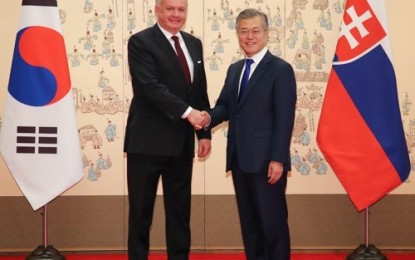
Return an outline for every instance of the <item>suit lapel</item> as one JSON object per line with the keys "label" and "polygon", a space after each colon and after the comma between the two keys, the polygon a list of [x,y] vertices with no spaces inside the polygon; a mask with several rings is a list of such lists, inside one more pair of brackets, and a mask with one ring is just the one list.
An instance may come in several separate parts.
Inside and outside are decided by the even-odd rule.
{"label": "suit lapel", "polygon": [[196,48],[193,46],[192,42],[186,34],[182,33],[181,34],[182,36],[186,46],[188,50],[192,60],[193,64],[196,64],[197,56],[198,56],[196,52]]}
{"label": "suit lapel", "polygon": [[234,76],[233,74],[234,79],[230,82],[233,82],[233,94],[236,104],[238,104],[239,89],[240,79],[245,61],[243,58],[242,60],[238,61],[235,65]]}
{"label": "suit lapel", "polygon": [[260,87],[260,85],[256,84],[262,77],[268,68],[268,64],[271,60],[272,56],[272,54],[268,52],[266,54],[260,62],[255,69],[248,82],[248,84],[245,89],[243,97],[239,100],[238,105],[238,107],[241,106],[248,97],[255,87],[256,88]]}
{"label": "suit lapel", "polygon": [[[200,58],[197,52],[197,48],[194,46],[193,42],[185,33],[181,33],[182,36],[188,51],[191,57],[193,64],[193,82],[197,81],[198,74],[198,70],[196,70],[197,62],[202,62],[199,60]],[[187,88],[190,90],[195,89],[193,88]],[[189,68],[190,70],[190,65]]]}

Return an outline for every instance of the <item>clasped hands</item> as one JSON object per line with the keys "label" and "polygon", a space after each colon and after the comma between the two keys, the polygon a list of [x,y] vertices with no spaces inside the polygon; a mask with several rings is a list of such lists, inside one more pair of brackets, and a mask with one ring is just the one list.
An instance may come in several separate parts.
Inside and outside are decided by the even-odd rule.
{"label": "clasped hands", "polygon": [[209,114],[205,111],[200,111],[196,109],[192,109],[192,110],[189,114],[186,119],[191,123],[195,130],[199,130],[206,127],[210,124],[211,119]]}

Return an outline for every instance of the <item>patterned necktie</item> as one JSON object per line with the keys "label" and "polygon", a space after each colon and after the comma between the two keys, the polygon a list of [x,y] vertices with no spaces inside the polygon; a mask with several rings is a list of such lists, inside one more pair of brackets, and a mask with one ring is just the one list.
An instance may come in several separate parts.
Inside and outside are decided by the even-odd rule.
{"label": "patterned necktie", "polygon": [[177,36],[173,36],[171,37],[174,41],[175,48],[181,64],[185,77],[187,84],[190,85],[191,83],[191,77],[190,72],[185,56],[181,47],[180,46],[179,39]]}
{"label": "patterned necktie", "polygon": [[246,59],[245,68],[242,78],[240,86],[239,95],[239,100],[240,100],[243,94],[244,90],[245,90],[248,83],[250,72],[251,65],[254,61],[251,59]]}

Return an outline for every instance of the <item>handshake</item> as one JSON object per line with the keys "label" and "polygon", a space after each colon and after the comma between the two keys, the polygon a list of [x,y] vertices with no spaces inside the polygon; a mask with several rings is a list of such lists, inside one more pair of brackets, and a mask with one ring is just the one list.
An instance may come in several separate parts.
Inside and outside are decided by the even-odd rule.
{"label": "handshake", "polygon": [[211,120],[210,115],[205,111],[201,111],[194,109],[192,109],[192,110],[189,114],[186,119],[191,123],[195,130],[199,130],[203,128],[205,128],[210,125]]}

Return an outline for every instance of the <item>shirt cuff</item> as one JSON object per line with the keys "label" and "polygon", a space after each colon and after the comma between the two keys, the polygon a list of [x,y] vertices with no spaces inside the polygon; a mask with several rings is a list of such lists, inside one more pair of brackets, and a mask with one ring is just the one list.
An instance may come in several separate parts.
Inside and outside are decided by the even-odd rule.
{"label": "shirt cuff", "polygon": [[192,110],[192,107],[189,106],[185,112],[184,111],[184,115],[183,113],[181,117],[183,119],[186,119],[188,115],[189,115]]}

